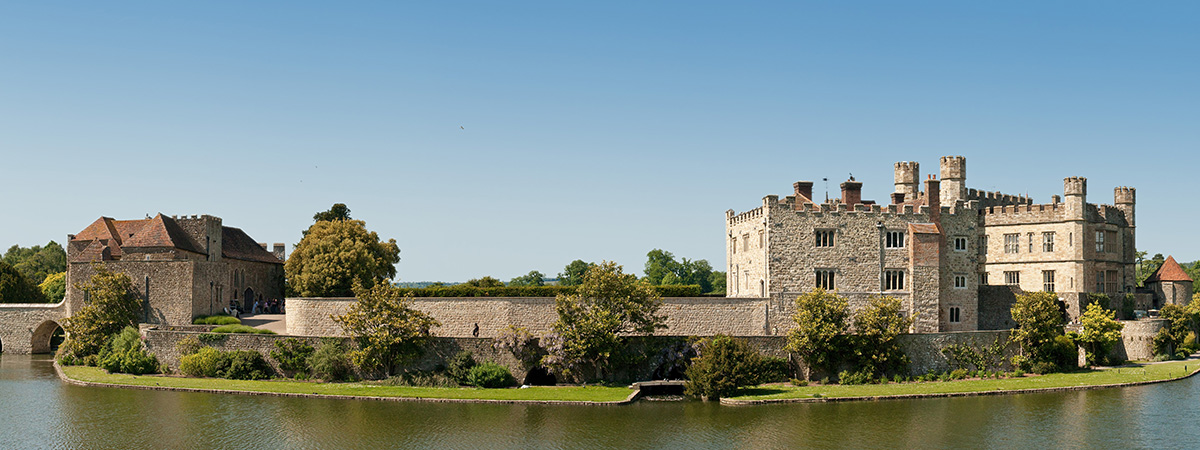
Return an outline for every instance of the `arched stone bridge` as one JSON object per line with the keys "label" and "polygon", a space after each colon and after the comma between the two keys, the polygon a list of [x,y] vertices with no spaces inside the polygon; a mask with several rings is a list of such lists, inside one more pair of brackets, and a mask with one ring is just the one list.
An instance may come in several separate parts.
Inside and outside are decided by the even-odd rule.
{"label": "arched stone bridge", "polygon": [[66,300],[55,304],[0,304],[0,352],[16,354],[45,353],[51,352],[51,341],[54,334],[68,314]]}

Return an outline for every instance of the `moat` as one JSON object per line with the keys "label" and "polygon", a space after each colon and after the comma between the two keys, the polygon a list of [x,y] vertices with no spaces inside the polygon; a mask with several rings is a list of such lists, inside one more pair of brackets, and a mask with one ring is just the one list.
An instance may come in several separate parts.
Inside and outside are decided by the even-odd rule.
{"label": "moat", "polygon": [[1186,448],[1200,439],[1200,377],[1141,387],[1027,395],[871,402],[733,407],[701,402],[640,402],[625,406],[567,406],[415,403],[237,396],[68,386],[57,378],[48,355],[0,355],[0,448],[258,448],[262,449],[403,448],[1012,448]]}

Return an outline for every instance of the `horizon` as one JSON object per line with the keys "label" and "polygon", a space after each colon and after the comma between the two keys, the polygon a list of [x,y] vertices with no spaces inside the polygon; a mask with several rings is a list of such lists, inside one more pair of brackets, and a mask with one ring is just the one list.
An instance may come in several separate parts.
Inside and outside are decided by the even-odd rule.
{"label": "horizon", "polygon": [[29,247],[64,240],[102,216],[131,220],[149,215],[214,215],[262,242],[284,242],[290,253],[314,214],[342,202],[381,239],[395,238],[401,249],[396,282],[470,280],[488,275],[506,281],[534,270],[555,277],[571,260],[614,261],[640,276],[648,251],[658,248],[726,271],[724,213],[755,209],[765,195],[789,195],[793,181],[811,180],[819,197],[828,178],[831,199],[851,173],[863,184],[863,198],[887,204],[894,161],[917,161],[924,174],[937,173],[939,156],[966,156],[968,188],[1032,196],[1035,203],[1049,203],[1067,176],[1088,177],[1088,202],[1111,205],[1113,187],[1137,188],[1137,249],[1186,261],[1200,260],[1200,242],[1188,238],[1198,213],[1185,199],[1192,167],[1198,167],[1200,40],[1195,3],[1135,5],[1113,2],[984,5],[943,2],[853,5],[758,3],[731,8],[716,4],[496,4],[469,2],[427,5],[290,3],[287,8],[228,2],[185,4],[130,2],[118,4],[8,4],[0,10],[0,91],[0,142],[10,191],[0,201],[9,219],[0,223],[0,245]]}

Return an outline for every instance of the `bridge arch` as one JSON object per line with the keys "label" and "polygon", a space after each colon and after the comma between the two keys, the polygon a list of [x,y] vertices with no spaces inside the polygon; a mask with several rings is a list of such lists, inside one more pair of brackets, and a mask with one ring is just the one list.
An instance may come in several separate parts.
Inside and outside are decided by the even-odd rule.
{"label": "bridge arch", "polygon": [[31,353],[50,353],[56,350],[64,335],[62,328],[59,323],[54,320],[45,320],[35,327],[32,333],[30,345]]}

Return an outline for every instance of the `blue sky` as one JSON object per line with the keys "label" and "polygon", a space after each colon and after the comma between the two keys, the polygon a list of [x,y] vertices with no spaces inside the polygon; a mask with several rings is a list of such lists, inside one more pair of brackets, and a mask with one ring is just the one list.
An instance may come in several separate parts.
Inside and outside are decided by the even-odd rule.
{"label": "blue sky", "polygon": [[724,267],[724,211],[753,209],[765,194],[787,195],[793,181],[830,179],[831,194],[850,172],[865,183],[864,198],[887,201],[894,161],[915,160],[933,174],[941,155],[965,155],[970,187],[1030,195],[1046,203],[1067,176],[1088,176],[1090,202],[1112,203],[1112,187],[1126,184],[1138,188],[1138,248],[1188,261],[1200,259],[1193,189],[1200,129],[1200,4],[1193,2],[805,2],[728,4],[697,2],[128,2],[5,2],[0,7],[0,173],[4,174],[0,244],[28,246],[66,238],[99,217],[138,218],[148,214],[214,214],[261,241],[296,243],[316,212],[343,201],[380,236],[395,238],[402,249],[399,279],[460,281],[489,274],[506,280],[534,269],[553,275],[571,260],[615,260],[638,273],[653,247]]}

